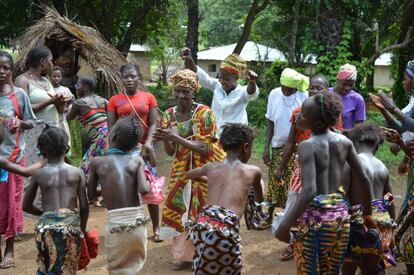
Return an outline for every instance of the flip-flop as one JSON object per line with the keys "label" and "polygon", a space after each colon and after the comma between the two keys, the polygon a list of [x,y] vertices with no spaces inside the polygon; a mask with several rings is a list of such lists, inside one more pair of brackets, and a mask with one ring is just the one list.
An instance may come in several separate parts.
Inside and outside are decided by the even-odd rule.
{"label": "flip-flop", "polygon": [[5,256],[1,264],[0,265],[0,269],[7,269],[13,267],[15,267],[14,258],[6,257]]}
{"label": "flip-flop", "polygon": [[286,247],[285,247],[280,255],[280,259],[284,261],[292,259],[294,255],[293,245],[291,244],[290,244]]}
{"label": "flip-flop", "polygon": [[155,243],[160,243],[164,241],[161,239],[160,238],[160,234],[158,233],[154,233],[154,234],[151,238],[151,240]]}

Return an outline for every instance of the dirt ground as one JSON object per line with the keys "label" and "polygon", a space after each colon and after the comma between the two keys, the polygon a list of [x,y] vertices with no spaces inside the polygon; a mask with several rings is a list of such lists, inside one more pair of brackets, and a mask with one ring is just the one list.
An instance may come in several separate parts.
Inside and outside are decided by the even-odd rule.
{"label": "dirt ground", "polygon": [[[243,251],[243,274],[281,274],[285,275],[296,274],[295,264],[294,260],[288,261],[279,261],[279,256],[281,249],[285,247],[285,244],[280,242],[273,237],[270,229],[263,231],[247,231],[243,220],[241,228]],[[34,274],[37,268],[35,260],[37,252],[35,247],[33,229],[36,221],[30,218],[26,218],[23,240],[15,244],[15,255],[16,267],[6,270],[0,270],[0,274],[4,275],[13,274]],[[170,253],[171,243],[171,239],[160,243],[156,244],[148,240],[148,255],[147,260],[141,274],[152,274],[156,275],[161,274],[191,274],[191,270],[180,272],[171,271],[172,257]],[[96,227],[100,236],[100,243],[99,254],[97,258],[91,261],[86,271],[80,271],[79,274],[107,274],[106,267],[106,259],[103,247],[104,239],[104,228],[106,217],[106,210],[102,208],[95,208],[91,206],[88,224],[88,228]],[[405,189],[405,184],[401,178],[397,178],[394,182],[394,192],[396,195],[397,206],[401,205],[402,200],[401,196]],[[170,169],[171,159],[167,158],[163,158],[158,168],[161,175],[168,175]],[[253,160],[252,163],[261,167],[263,172],[265,182],[267,182],[267,169],[260,160]],[[405,268],[400,264],[395,268],[388,269],[388,274],[397,274]],[[152,236],[152,228],[150,223],[148,226],[148,236]],[[391,173],[395,174],[395,169],[391,169]]]}

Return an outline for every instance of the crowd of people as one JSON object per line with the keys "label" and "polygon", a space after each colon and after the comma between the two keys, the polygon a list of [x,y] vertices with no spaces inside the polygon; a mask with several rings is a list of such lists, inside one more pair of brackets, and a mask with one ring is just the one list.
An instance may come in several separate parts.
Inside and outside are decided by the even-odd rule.
{"label": "crowd of people", "polygon": [[[173,270],[192,269],[193,274],[240,274],[242,270],[240,220],[244,214],[248,229],[264,230],[271,227],[275,237],[287,243],[280,256],[283,261],[295,257],[298,274],[355,274],[358,268],[365,274],[379,274],[398,261],[406,264],[408,274],[414,274],[413,224],[414,220],[414,178],[412,170],[414,139],[414,95],[404,110],[399,110],[390,97],[382,92],[371,96],[373,104],[383,115],[389,128],[366,124],[365,100],[354,88],[357,77],[356,68],[348,63],[340,67],[333,88],[323,74],[310,78],[288,67],[280,75],[280,85],[269,93],[265,115],[267,122],[263,155],[263,161],[268,167],[269,178],[266,191],[260,167],[247,164],[252,153],[253,141],[257,133],[248,126],[247,105],[258,97],[257,74],[247,69],[246,61],[234,53],[222,62],[217,79],[211,77],[194,62],[188,49],[182,51],[185,68],[170,77],[176,104],[159,114],[157,100],[142,84],[138,65],[126,64],[119,69],[125,86],[108,100],[95,94],[96,84],[94,77],[82,77],[74,85],[76,96],[62,84],[63,69],[53,65],[53,53],[46,47],[32,48],[28,56],[28,70],[12,81],[13,59],[7,52],[0,52],[0,233],[6,244],[3,254],[0,250],[1,270],[14,266],[14,242],[23,231],[23,211],[39,217],[35,227],[35,240],[38,251],[38,274],[75,274],[91,233],[87,231],[90,204],[108,209],[104,244],[109,274],[136,274],[143,268],[147,254],[147,224],[151,221],[153,229],[152,241],[157,242],[172,238]],[[400,166],[400,172],[408,172],[406,196],[399,215],[396,215],[388,168],[374,155],[385,139],[391,142],[394,154],[403,149],[406,156]],[[79,168],[68,163],[70,148],[69,120],[78,120],[84,127],[82,147],[83,154]],[[153,142],[160,142],[166,154],[174,157],[165,199],[159,189],[163,179],[157,172],[157,158]],[[201,85],[214,93],[211,107],[195,102],[193,97]],[[406,93],[414,93],[414,61],[410,61],[405,71],[403,83]],[[244,87],[237,82],[245,76],[248,84]],[[149,218],[145,214],[143,204],[148,206]],[[282,208],[283,212],[274,215],[275,208]]]}

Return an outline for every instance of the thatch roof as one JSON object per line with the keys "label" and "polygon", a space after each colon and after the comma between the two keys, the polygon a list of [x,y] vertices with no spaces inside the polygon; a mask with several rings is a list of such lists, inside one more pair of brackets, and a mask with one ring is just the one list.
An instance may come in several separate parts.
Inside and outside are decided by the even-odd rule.
{"label": "thatch roof", "polygon": [[110,90],[108,91],[115,94],[122,85],[122,80],[118,69],[127,62],[120,52],[103,38],[97,30],[89,27],[76,24],[67,18],[60,15],[56,9],[43,5],[41,7],[45,16],[25,31],[22,36],[18,38],[14,41],[14,45],[20,52],[16,62],[16,69],[23,72],[26,68],[27,57],[29,50],[37,46],[47,45],[53,41],[60,43],[70,44],[88,63],[98,74],[98,77],[103,79],[105,88]]}

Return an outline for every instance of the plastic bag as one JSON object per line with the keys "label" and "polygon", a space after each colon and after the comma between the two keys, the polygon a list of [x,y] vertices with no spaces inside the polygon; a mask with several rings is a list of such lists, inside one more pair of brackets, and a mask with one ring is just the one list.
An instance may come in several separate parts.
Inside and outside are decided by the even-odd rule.
{"label": "plastic bag", "polygon": [[142,197],[142,199],[145,204],[153,204],[157,205],[161,203],[165,197],[164,193],[162,189],[165,181],[165,177],[160,177],[156,178],[151,171],[147,168],[144,169],[144,170],[146,178],[150,185],[150,192]]}

